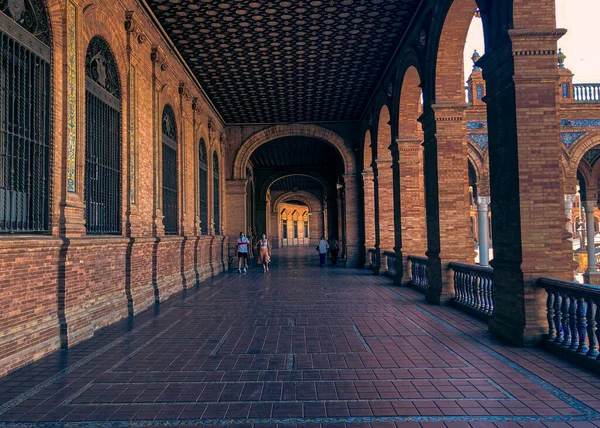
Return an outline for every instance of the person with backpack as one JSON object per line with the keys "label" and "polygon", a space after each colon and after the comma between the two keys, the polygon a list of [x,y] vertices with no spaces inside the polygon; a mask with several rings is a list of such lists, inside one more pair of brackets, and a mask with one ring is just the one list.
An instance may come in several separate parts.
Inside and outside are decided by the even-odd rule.
{"label": "person with backpack", "polygon": [[331,256],[332,266],[336,266],[339,252],[339,243],[337,239],[336,239],[332,236],[329,241],[328,243],[330,255]]}

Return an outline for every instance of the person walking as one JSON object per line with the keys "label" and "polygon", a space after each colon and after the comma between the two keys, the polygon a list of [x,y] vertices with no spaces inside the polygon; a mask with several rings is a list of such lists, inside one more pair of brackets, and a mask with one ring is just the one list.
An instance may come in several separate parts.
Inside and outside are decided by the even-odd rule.
{"label": "person walking", "polygon": [[331,255],[332,265],[336,267],[339,250],[339,244],[337,240],[332,236],[328,242],[330,255]]}
{"label": "person walking", "polygon": [[258,245],[258,264],[263,264],[263,272],[270,271],[268,266],[270,261],[270,246],[266,236],[267,235],[263,233],[261,238],[258,242],[257,247]]}
{"label": "person walking", "polygon": [[240,232],[239,238],[236,243],[236,247],[238,258],[238,272],[241,273],[243,268],[243,273],[247,273],[248,261],[248,252],[249,240],[244,236],[244,232]]}
{"label": "person walking", "polygon": [[316,249],[318,250],[320,258],[320,261],[321,267],[324,267],[326,262],[326,258],[327,252],[329,248],[329,245],[327,241],[324,236],[322,236],[319,241],[318,245]]}

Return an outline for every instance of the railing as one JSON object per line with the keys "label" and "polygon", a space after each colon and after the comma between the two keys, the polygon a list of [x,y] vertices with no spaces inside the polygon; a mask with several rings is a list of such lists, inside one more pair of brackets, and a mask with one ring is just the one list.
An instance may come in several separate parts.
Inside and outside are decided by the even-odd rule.
{"label": "railing", "polygon": [[455,305],[468,312],[486,319],[492,314],[494,309],[493,296],[493,283],[492,279],[493,271],[492,267],[487,267],[458,263],[451,263],[450,266],[454,272]]}
{"label": "railing", "polygon": [[387,265],[386,275],[393,277],[395,276],[396,272],[396,255],[394,251],[383,251],[383,256],[385,260],[385,264]]}
{"label": "railing", "polygon": [[597,328],[600,323],[600,287],[546,278],[539,278],[536,285],[545,289],[548,295],[546,304],[548,327],[547,345],[550,349],[579,362],[595,370],[600,370],[599,347],[600,336],[598,333]]}
{"label": "railing", "polygon": [[428,278],[428,259],[425,257],[413,256],[409,256],[408,259],[411,264],[411,285],[415,288],[422,291],[426,291],[429,287]]}
{"label": "railing", "polygon": [[573,98],[575,102],[586,103],[600,103],[600,84],[596,83],[592,84],[573,84]]}
{"label": "railing", "polygon": [[367,260],[368,262],[367,266],[373,269],[377,266],[377,258],[376,249],[374,248],[369,248],[367,251],[367,256],[368,256]]}

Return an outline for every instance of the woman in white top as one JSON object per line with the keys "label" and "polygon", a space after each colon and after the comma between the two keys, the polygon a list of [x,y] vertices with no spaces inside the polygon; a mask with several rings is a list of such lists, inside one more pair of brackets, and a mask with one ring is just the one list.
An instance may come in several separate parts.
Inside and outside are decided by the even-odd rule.
{"label": "woman in white top", "polygon": [[270,260],[270,246],[267,239],[265,234],[263,234],[257,245],[258,247],[258,264],[263,264],[263,271],[265,272],[270,271],[268,267]]}
{"label": "woman in white top", "polygon": [[324,236],[322,236],[319,241],[317,248],[320,258],[320,263],[322,267],[324,267],[326,262],[326,255],[329,248],[329,245],[327,241]]}

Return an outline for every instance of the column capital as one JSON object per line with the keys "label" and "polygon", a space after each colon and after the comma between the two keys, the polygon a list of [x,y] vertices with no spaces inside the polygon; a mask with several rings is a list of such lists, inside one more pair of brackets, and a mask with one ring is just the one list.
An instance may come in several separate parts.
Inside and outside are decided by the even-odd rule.
{"label": "column capital", "polygon": [[483,206],[486,208],[490,205],[491,201],[491,197],[489,196],[478,196],[477,201],[478,206]]}
{"label": "column capital", "polygon": [[593,212],[597,206],[598,204],[596,200],[587,200],[583,202],[583,205],[587,213],[588,212]]}

